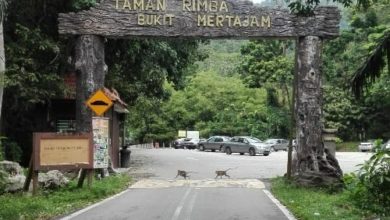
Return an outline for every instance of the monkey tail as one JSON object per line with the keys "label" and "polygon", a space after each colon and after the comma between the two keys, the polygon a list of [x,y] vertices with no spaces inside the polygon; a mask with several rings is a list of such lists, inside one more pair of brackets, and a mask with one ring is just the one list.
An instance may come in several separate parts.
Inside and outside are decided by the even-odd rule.
{"label": "monkey tail", "polygon": [[237,169],[239,167],[235,167],[233,168],[229,168],[226,170],[225,171],[225,172],[230,170]]}

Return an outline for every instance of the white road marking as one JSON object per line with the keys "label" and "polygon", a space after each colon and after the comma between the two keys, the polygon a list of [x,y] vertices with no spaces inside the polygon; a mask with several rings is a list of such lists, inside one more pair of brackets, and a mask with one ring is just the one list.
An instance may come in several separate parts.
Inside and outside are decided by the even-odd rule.
{"label": "white road marking", "polygon": [[186,199],[190,193],[192,188],[188,188],[183,197],[179,203],[178,206],[175,211],[171,219],[172,220],[177,220],[179,216],[184,205]]}
{"label": "white road marking", "polygon": [[216,179],[194,180],[168,180],[146,179],[142,179],[131,186],[130,188],[144,189],[153,188],[162,188],[181,187],[204,188],[246,188],[263,189],[265,188],[264,183],[259,180],[255,179]]}
{"label": "white road marking", "polygon": [[191,199],[188,206],[188,211],[186,213],[186,220],[190,220],[191,218],[192,211],[198,194],[198,192],[195,192],[195,193]]}
{"label": "white road marking", "polygon": [[275,198],[268,190],[264,189],[263,192],[268,196],[270,200],[276,204],[276,205],[283,213],[289,220],[296,220],[296,219],[286,207],[280,203],[280,201]]}
{"label": "white road marking", "polygon": [[129,191],[129,189],[126,190],[121,192],[113,196],[103,200],[85,208],[71,214],[67,216],[60,219],[61,220],[69,220],[88,211],[102,204],[117,198],[118,197],[125,193]]}

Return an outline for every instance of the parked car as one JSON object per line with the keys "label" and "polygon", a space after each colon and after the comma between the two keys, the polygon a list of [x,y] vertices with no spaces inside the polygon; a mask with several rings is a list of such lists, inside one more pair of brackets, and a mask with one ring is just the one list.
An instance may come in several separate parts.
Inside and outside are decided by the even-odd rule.
{"label": "parked car", "polygon": [[288,140],[284,139],[267,139],[265,142],[265,144],[269,145],[271,150],[271,151],[275,151],[282,150],[287,151],[288,149],[288,144],[289,144]]}
{"label": "parked car", "polygon": [[175,140],[173,144],[173,145],[175,149],[184,148],[184,145],[183,145],[185,138],[180,138],[176,140]]}
{"label": "parked car", "polygon": [[223,143],[230,140],[230,137],[224,136],[213,136],[208,139],[199,143],[199,150],[201,151],[210,150],[213,152],[217,151],[215,150],[223,151]]}
{"label": "parked car", "polygon": [[390,151],[390,140],[389,140],[382,145],[382,149],[389,149]]}
{"label": "parked car", "polygon": [[226,154],[239,153],[242,155],[248,152],[250,156],[254,156],[257,154],[261,154],[267,157],[270,153],[270,146],[262,142],[258,139],[254,137],[244,136],[235,136],[237,137],[233,137],[230,141],[226,142],[223,143],[223,149],[225,150]]}
{"label": "parked car", "polygon": [[195,149],[197,148],[200,141],[200,139],[194,138],[185,138],[182,144],[183,144],[183,147],[187,149]]}
{"label": "parked car", "polygon": [[372,151],[373,147],[373,143],[371,142],[361,142],[358,147],[359,151],[363,152],[368,151]]}

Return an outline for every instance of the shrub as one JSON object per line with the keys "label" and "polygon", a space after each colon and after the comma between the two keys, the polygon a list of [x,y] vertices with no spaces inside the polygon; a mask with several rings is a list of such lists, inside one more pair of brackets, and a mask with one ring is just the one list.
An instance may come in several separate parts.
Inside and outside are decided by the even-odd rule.
{"label": "shrub", "polygon": [[343,140],[341,138],[337,137],[335,139],[335,143],[338,144],[344,143],[343,142]]}
{"label": "shrub", "polygon": [[386,216],[390,216],[390,149],[384,149],[376,148],[376,151],[372,157],[361,166],[357,175],[353,174],[347,175],[344,177],[344,181],[348,190],[350,191],[352,198],[360,208],[371,211],[380,215]]}
{"label": "shrub", "polygon": [[9,139],[4,138],[2,141],[2,146],[4,149],[5,154],[4,156],[6,160],[8,160],[17,162],[21,162],[22,152],[22,151],[19,145],[15,142]]}
{"label": "shrub", "polygon": [[6,137],[1,137],[0,135],[0,161],[4,160],[4,152],[3,141],[5,138]]}

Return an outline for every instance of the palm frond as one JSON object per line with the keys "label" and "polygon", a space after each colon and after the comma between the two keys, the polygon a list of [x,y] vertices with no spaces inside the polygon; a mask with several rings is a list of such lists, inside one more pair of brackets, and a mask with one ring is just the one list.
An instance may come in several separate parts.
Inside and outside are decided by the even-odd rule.
{"label": "palm frond", "polygon": [[[388,64],[389,72],[390,74],[390,67],[389,63],[390,59],[390,31],[384,35],[384,36],[375,49],[369,56],[367,60],[363,64],[355,73],[353,77],[351,82],[352,86],[352,90],[356,97],[360,97],[363,92],[364,87],[371,85],[380,75],[384,67]],[[387,56],[387,61],[386,63],[385,56]]]}

